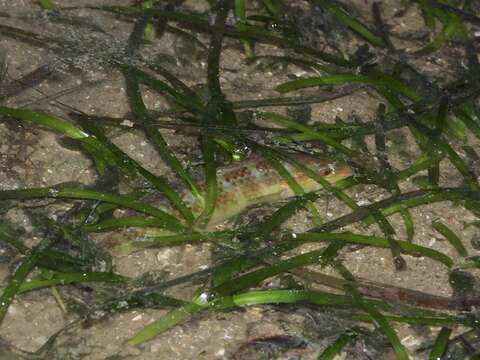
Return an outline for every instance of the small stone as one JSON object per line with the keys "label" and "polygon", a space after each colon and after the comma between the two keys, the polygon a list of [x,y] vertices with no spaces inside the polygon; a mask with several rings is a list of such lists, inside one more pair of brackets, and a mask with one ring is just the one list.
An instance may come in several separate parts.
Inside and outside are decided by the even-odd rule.
{"label": "small stone", "polygon": [[478,233],[477,233],[473,235],[471,239],[471,246],[476,250],[480,250],[480,234]]}
{"label": "small stone", "polygon": [[224,350],[226,349],[222,348],[218,350],[215,354],[216,357],[222,357],[224,356],[226,351]]}
{"label": "small stone", "polygon": [[137,321],[141,320],[143,316],[141,315],[143,314],[139,314],[133,318],[132,317],[132,321]]}

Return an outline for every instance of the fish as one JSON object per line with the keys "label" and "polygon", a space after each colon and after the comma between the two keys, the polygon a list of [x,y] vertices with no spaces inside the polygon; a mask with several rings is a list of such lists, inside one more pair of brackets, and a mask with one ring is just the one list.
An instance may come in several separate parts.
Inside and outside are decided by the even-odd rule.
{"label": "fish", "polygon": [[[207,224],[201,227],[195,226],[191,229],[198,238],[204,232],[217,230],[219,225],[236,216],[243,213],[252,207],[267,203],[273,203],[288,199],[296,195],[288,184],[278,173],[268,160],[258,155],[254,155],[236,164],[217,168],[217,194],[216,205]],[[117,233],[112,237],[107,238],[108,247],[114,247],[124,255],[145,248],[158,246],[155,239],[162,239],[161,243],[166,245],[171,234],[175,239],[175,234],[158,228],[147,227],[135,230],[129,229],[121,236]],[[288,156],[310,169],[332,184],[353,175],[353,169],[346,163],[324,159],[301,153],[296,153]],[[286,161],[280,161],[293,178],[302,188],[305,193],[313,192],[321,189],[322,185]],[[182,195],[182,199],[197,218],[204,210],[201,201],[190,192],[186,191]],[[170,211],[180,219],[182,215]],[[204,189],[204,185],[200,185],[200,190]]]}
{"label": "fish", "polygon": [[[218,188],[216,206],[205,228],[210,229],[242,213],[250,207],[281,201],[295,196],[294,192],[287,183],[278,173],[267,159],[257,155],[253,155],[237,164],[218,168],[217,173],[217,184]],[[329,182],[333,184],[352,175],[354,170],[346,163],[324,159],[302,153],[290,154],[292,159],[309,168]],[[323,187],[316,181],[286,161],[282,161],[282,164],[306,193],[319,190]],[[202,205],[189,191],[182,196],[185,203],[190,206],[194,215],[198,216],[202,211]]]}

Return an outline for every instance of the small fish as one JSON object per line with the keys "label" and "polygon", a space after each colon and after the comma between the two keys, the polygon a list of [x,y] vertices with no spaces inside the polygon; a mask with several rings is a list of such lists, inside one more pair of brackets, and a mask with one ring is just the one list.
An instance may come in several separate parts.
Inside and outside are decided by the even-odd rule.
{"label": "small fish", "polygon": [[[295,195],[291,188],[270,164],[269,161],[259,156],[252,156],[238,164],[220,168],[217,173],[218,192],[216,206],[206,228],[211,228],[241,213],[251,206],[269,202],[275,202],[289,198]],[[334,183],[352,175],[353,171],[347,164],[317,158],[309,155],[297,153],[290,156],[295,160],[308,167],[329,182]],[[322,188],[320,184],[287,162],[281,162],[307,194]],[[197,200],[189,193],[183,196],[183,200],[191,207],[194,214],[199,215],[202,209]]]}
{"label": "small fish", "polygon": [[[243,212],[251,206],[287,199],[295,195],[287,183],[270,164],[268,160],[255,155],[237,164],[219,168],[217,172],[218,195],[215,209],[207,225],[203,228],[195,228],[198,232],[215,230],[216,226],[233,217]],[[293,154],[292,158],[306,166],[332,184],[353,175],[352,168],[344,163],[321,159],[305,154]],[[118,246],[118,250],[125,254],[155,245],[147,239],[174,235],[166,231],[152,228],[144,228],[135,230],[129,230],[125,237],[116,234],[114,238],[107,239],[109,247]],[[303,189],[306,194],[323,188],[320,184],[287,162],[281,162],[284,166]],[[202,209],[201,203],[189,191],[182,196],[185,203],[190,206],[195,216],[201,215]]]}

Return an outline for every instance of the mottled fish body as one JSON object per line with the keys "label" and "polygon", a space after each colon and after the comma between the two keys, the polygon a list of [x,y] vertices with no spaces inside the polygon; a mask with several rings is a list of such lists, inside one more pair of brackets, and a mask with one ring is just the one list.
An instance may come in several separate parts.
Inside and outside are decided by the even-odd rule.
{"label": "mottled fish body", "polygon": [[[252,156],[238,164],[221,168],[217,171],[218,192],[216,206],[207,227],[211,227],[239,214],[249,207],[269,202],[274,202],[290,198],[295,195],[287,183],[270,164],[268,160],[258,156]],[[334,183],[352,175],[352,169],[344,163],[321,159],[305,154],[295,154],[291,157],[321,176],[330,183]],[[306,193],[316,191],[322,188],[320,184],[287,162],[281,162]],[[187,205],[191,206],[194,214],[199,215],[202,209],[198,201],[188,192],[183,198]]]}

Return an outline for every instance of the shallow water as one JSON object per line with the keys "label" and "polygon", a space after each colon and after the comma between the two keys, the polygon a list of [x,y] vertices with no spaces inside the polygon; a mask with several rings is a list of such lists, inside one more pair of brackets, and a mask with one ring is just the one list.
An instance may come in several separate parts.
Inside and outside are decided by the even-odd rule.
{"label": "shallow water", "polygon": [[[2,354],[38,351],[56,331],[63,329],[41,356],[52,359],[314,359],[349,328],[358,334],[337,357],[344,359],[396,359],[388,340],[372,322],[354,322],[350,308],[338,309],[308,303],[259,305],[199,313],[138,347],[126,342],[148,324],[162,317],[171,309],[149,306],[126,308],[104,318],[100,312],[87,314],[95,307],[133,290],[159,289],[162,294],[187,302],[212,286],[211,267],[261,248],[274,248],[285,233],[302,234],[315,225],[310,210],[301,210],[280,225],[282,230],[263,242],[239,231],[252,230],[284,203],[274,203],[252,209],[217,227],[217,231],[236,229],[240,235],[229,240],[145,249],[127,255],[118,250],[117,244],[140,239],[142,231],[132,228],[87,234],[98,247],[112,256],[114,272],[132,279],[125,288],[117,284],[99,283],[52,287],[17,295],[0,327]],[[0,94],[12,93],[0,105],[43,112],[65,119],[75,120],[75,113],[92,116],[93,121],[104,128],[109,139],[151,173],[165,178],[175,189],[186,186],[165,162],[139,125],[139,116],[132,111],[121,65],[132,65],[159,79],[166,79],[148,67],[157,64],[177,77],[207,105],[209,97],[206,84],[208,79],[210,34],[171,20],[163,33],[140,45],[134,57],[129,56],[128,39],[134,29],[133,18],[87,7],[112,4],[104,1],[55,1],[59,12],[46,12],[34,3],[17,0],[0,2],[0,55],[4,54],[7,67],[0,86]],[[279,36],[290,36],[312,50],[307,54],[289,49],[287,37],[283,44],[258,41],[253,48],[258,59],[246,59],[245,49],[252,45],[227,36],[222,41],[219,84],[225,98],[211,99],[209,110],[216,106],[221,117],[229,114],[228,101],[233,105],[242,133],[248,140],[228,135],[223,137],[238,146],[237,156],[260,152],[258,146],[273,146],[280,150],[340,155],[322,141],[282,143],[274,123],[251,115],[251,111],[267,111],[289,116],[306,125],[373,122],[380,104],[388,101],[371,85],[329,101],[317,102],[309,97],[327,95],[341,87],[314,87],[281,94],[274,88],[290,80],[325,75],[319,65],[274,63],[281,55],[313,60],[312,51],[341,51],[355,60],[355,52],[365,41],[317,8],[311,8],[308,2],[286,2],[291,28],[297,25],[296,32],[288,32],[274,21],[269,29]],[[389,248],[353,245],[342,247],[338,259],[358,280],[421,291],[421,296],[465,296],[452,280],[472,282],[466,291],[473,302],[478,298],[478,267],[452,272],[470,262],[466,258],[480,255],[473,240],[480,237],[478,212],[466,210],[462,202],[442,201],[409,209],[415,229],[413,243],[445,254],[454,261],[451,267],[427,257],[402,254],[407,270],[396,271]],[[0,117],[0,190],[45,187],[67,182],[95,186],[95,190],[122,194],[151,188],[144,179],[109,170],[102,174],[98,165],[73,140],[40,126]],[[381,1],[383,17],[397,51],[370,46],[372,58],[355,69],[332,67],[335,71],[354,73],[374,65],[376,70],[400,76],[402,82],[433,103],[432,119],[436,114],[442,88],[466,75],[469,64],[459,38],[426,56],[413,55],[433,38],[425,24],[418,5],[405,6],[406,1]],[[140,85],[141,97],[157,123],[163,138],[194,179],[202,176],[204,163],[199,127],[171,126],[186,120],[214,121],[182,108],[169,96],[163,96],[149,86]],[[393,171],[406,169],[427,150],[419,147],[407,126],[385,132],[385,151],[378,151],[379,139],[370,134],[341,142],[355,152],[350,165],[357,169],[359,182],[364,182],[361,166],[369,166],[380,174],[386,174],[380,158],[385,155]],[[25,244],[32,248],[45,234],[31,214],[42,214],[61,222],[82,204],[95,210],[94,201],[39,199],[0,203],[1,221],[26,229]],[[319,281],[318,273],[340,277],[332,266],[314,265],[270,277],[250,289],[302,289],[343,293]],[[344,191],[359,206],[365,206],[401,193],[416,191],[427,175],[425,170],[399,182],[397,188],[386,189],[372,183],[358,184]],[[429,351],[418,350],[433,343],[441,327],[390,322],[412,359],[428,359]],[[466,146],[479,153],[479,140],[469,128],[450,126],[442,135],[478,182],[480,163],[468,156]],[[313,202],[324,223],[353,212],[346,204],[325,190]],[[446,157],[440,163],[438,185],[445,189],[463,186],[465,179]],[[5,285],[22,258],[7,245],[0,245],[0,277]],[[207,1],[185,1],[173,9],[178,13],[206,14],[211,26],[216,19]],[[278,256],[270,253],[261,266],[321,248],[322,242],[308,242]],[[362,22],[373,28],[372,1],[352,1],[347,4]],[[431,225],[440,221],[457,235],[468,253],[465,258]],[[384,232],[376,225],[367,226],[359,222],[334,230],[384,238]],[[311,100],[295,99],[296,106],[284,106],[241,103],[246,100],[304,96]],[[396,240],[407,240],[404,219],[397,213],[387,217]],[[454,342],[449,349],[452,358],[466,358],[467,351]],[[249,14],[271,15],[256,2],[248,2]],[[198,272],[198,277],[171,287],[167,281]],[[218,166],[228,165],[230,157],[216,145]],[[466,32],[476,41],[477,25],[465,21]],[[453,325],[451,339],[470,327]],[[475,312],[455,310],[450,314],[475,316]],[[399,311],[404,316],[415,316],[412,309]],[[185,91],[179,83],[170,83],[176,91]],[[26,75],[47,64],[48,70]],[[72,247],[64,242],[57,248],[66,251]],[[236,22],[232,13],[228,14],[227,25]],[[115,6],[132,5],[127,1],[115,1]],[[205,139],[219,133],[203,131]],[[468,340],[475,350],[479,339]],[[117,208],[113,216],[126,214]],[[442,24],[437,20],[437,34]],[[401,101],[409,103],[404,93]],[[30,275],[39,275],[38,268]]]}

